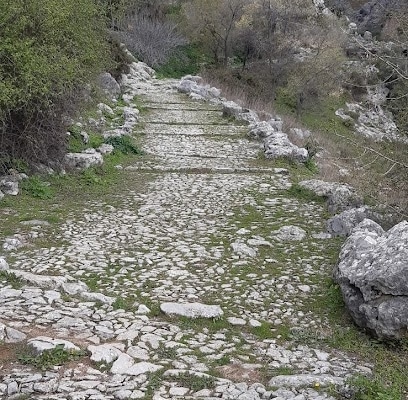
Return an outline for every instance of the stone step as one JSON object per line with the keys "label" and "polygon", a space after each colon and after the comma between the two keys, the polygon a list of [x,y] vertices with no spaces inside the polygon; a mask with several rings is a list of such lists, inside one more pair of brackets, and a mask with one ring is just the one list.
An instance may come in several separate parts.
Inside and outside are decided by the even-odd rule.
{"label": "stone step", "polygon": [[146,153],[161,157],[167,157],[168,155],[194,157],[211,158],[233,159],[237,158],[242,159],[252,159],[257,158],[262,148],[258,142],[251,141],[245,138],[241,138],[221,137],[220,141],[218,137],[177,135],[166,135],[158,134],[145,137],[141,140],[141,145]]}
{"label": "stone step", "polygon": [[248,129],[247,127],[232,125],[210,125],[206,124],[196,125],[188,124],[190,125],[178,125],[162,123],[146,123],[140,131],[148,135],[155,135],[159,134],[164,135],[180,135],[197,136],[201,135],[222,136],[243,136],[247,134]]}
{"label": "stone step", "polygon": [[182,110],[203,111],[213,111],[218,112],[221,110],[221,106],[204,103],[178,102],[147,102],[149,101],[143,103],[144,106],[149,109],[160,110],[165,113],[168,110]]}
{"label": "stone step", "polygon": [[288,174],[288,170],[281,168],[272,168],[250,167],[235,168],[223,167],[211,167],[213,168],[199,167],[194,168],[192,167],[175,167],[171,168],[160,165],[155,165],[135,165],[129,166],[125,168],[126,171],[149,172],[153,173],[157,172],[174,173],[172,172],[188,173],[211,174],[279,174],[283,176]]}
{"label": "stone step", "polygon": [[230,124],[227,119],[223,119],[221,111],[217,112],[213,111],[200,110],[196,111],[186,110],[169,110],[165,113],[161,110],[151,110],[151,112],[142,119],[148,123],[156,123],[179,124],[181,125],[188,124],[226,125]]}

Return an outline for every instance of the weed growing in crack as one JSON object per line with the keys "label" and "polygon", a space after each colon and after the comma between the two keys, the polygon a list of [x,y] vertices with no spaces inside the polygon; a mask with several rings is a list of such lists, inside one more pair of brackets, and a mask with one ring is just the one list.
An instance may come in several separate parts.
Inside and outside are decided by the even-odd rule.
{"label": "weed growing in crack", "polygon": [[287,190],[287,194],[292,197],[305,201],[313,201],[319,203],[324,203],[325,201],[324,197],[319,196],[310,190],[301,186],[298,184],[294,184]]}
{"label": "weed growing in crack", "polygon": [[216,383],[216,378],[209,376],[205,375],[201,376],[187,372],[183,372],[185,373],[180,373],[176,376],[172,377],[172,380],[178,382],[181,386],[186,387],[195,392],[205,389],[210,389],[214,387]]}
{"label": "weed growing in crack", "polygon": [[37,355],[33,350],[29,349],[19,355],[18,358],[20,362],[27,365],[31,365],[42,370],[47,370],[55,366],[61,365],[70,361],[77,360],[87,354],[83,351],[67,350],[64,348],[64,344],[59,344],[52,349],[46,350]]}
{"label": "weed growing in crack", "polygon": [[14,289],[18,289],[23,288],[24,284],[23,280],[13,273],[12,272],[4,271],[0,271],[0,281],[10,285]]}
{"label": "weed growing in crack", "polygon": [[44,200],[45,199],[49,199],[53,198],[54,194],[52,189],[50,186],[49,182],[43,181],[40,177],[36,176],[32,176],[26,179],[21,182],[21,188],[25,194],[27,194],[32,197]]}

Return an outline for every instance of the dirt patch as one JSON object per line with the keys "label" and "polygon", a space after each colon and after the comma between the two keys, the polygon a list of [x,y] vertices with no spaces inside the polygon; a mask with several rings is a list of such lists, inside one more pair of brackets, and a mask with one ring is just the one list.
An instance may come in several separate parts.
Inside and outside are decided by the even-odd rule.
{"label": "dirt patch", "polygon": [[262,382],[262,374],[260,370],[261,365],[255,364],[233,364],[216,368],[223,378],[228,379],[234,382],[245,382],[249,384],[258,382]]}

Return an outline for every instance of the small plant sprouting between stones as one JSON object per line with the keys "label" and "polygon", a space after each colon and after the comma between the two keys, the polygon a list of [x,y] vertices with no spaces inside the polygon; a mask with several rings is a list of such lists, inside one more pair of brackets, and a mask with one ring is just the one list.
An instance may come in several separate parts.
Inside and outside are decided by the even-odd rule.
{"label": "small plant sprouting between stones", "polygon": [[21,186],[23,191],[28,194],[32,197],[41,199],[43,200],[52,198],[54,194],[51,188],[49,183],[42,180],[37,176],[32,176],[26,179],[21,182]]}
{"label": "small plant sprouting between stones", "polygon": [[39,354],[35,353],[32,349],[28,349],[25,353],[20,354],[18,358],[20,362],[27,365],[31,365],[42,370],[46,370],[58,365],[62,365],[63,364],[71,361],[76,360],[86,355],[85,351],[67,350],[64,348],[64,344],[60,344],[51,349],[45,350]]}
{"label": "small plant sprouting between stones", "polygon": [[113,146],[115,150],[119,151],[124,154],[142,154],[142,151],[134,144],[129,136],[115,136],[111,137],[106,140],[106,143],[109,144]]}
{"label": "small plant sprouting between stones", "polygon": [[195,392],[205,389],[209,389],[214,387],[216,383],[216,378],[209,376],[204,375],[200,376],[186,372],[185,373],[181,373],[174,377],[173,379],[178,382],[181,386],[186,387]]}
{"label": "small plant sprouting between stones", "polygon": [[313,192],[312,191],[297,184],[293,184],[287,191],[288,194],[292,197],[294,197],[301,200],[318,202],[319,203],[323,203],[325,200],[325,198],[317,195]]}
{"label": "small plant sprouting between stones", "polygon": [[5,271],[0,271],[0,281],[6,282],[8,284],[14,289],[20,289],[23,285],[24,287],[24,283],[21,278],[18,277],[18,276],[11,272]]}
{"label": "small plant sprouting between stones", "polygon": [[355,377],[350,378],[348,382],[353,390],[354,394],[353,398],[357,400],[369,400],[373,399],[378,400],[398,400],[402,399],[400,390],[394,387],[388,387],[382,382],[377,379],[371,378],[364,376],[360,375],[356,375]]}

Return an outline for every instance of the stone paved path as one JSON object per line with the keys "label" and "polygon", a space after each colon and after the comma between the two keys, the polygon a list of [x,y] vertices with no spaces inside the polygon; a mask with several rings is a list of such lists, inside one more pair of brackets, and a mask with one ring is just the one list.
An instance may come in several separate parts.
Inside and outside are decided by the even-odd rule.
{"label": "stone paved path", "polygon": [[[291,184],[287,171],[261,160],[259,143],[245,138],[247,128],[223,119],[220,105],[195,101],[175,91],[173,81],[140,80],[129,78],[128,98],[137,97],[144,107],[139,141],[146,154],[124,170],[122,191],[113,197],[96,199],[84,209],[73,209],[65,222],[51,231],[47,247],[34,246],[18,249],[9,255],[10,268],[28,282],[22,287],[14,290],[5,279],[0,286],[0,332],[12,338],[24,334],[27,339],[42,336],[65,339],[88,351],[88,355],[66,365],[45,371],[38,371],[0,357],[0,397],[44,399],[230,399],[327,399],[331,383],[342,386],[346,377],[358,371],[367,372],[369,368],[339,352],[302,343],[302,333],[313,332],[318,337],[330,334],[330,325],[316,307],[320,283],[329,276],[336,242],[321,235],[325,225],[323,205],[289,197],[287,190]],[[192,318],[176,314],[166,315],[166,303],[183,303],[185,308],[175,311],[207,315],[215,311],[216,318]],[[198,303],[192,312],[189,303]]]}

